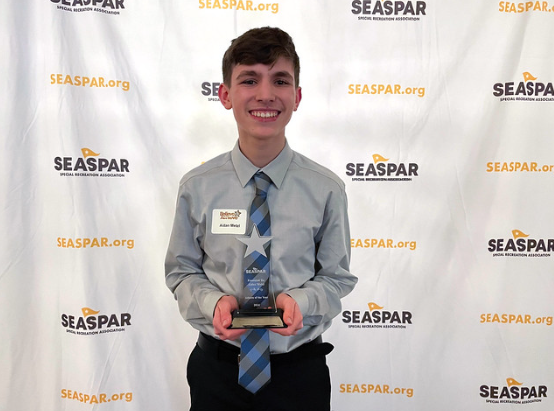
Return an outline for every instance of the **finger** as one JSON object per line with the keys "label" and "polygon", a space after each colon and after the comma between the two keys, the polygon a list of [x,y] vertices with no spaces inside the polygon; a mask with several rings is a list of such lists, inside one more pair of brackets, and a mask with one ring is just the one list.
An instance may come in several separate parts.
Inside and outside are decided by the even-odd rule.
{"label": "finger", "polygon": [[269,329],[270,331],[283,336],[289,336],[294,335],[297,333],[293,332],[292,328],[288,327],[286,328],[271,328]]}
{"label": "finger", "polygon": [[222,328],[227,329],[231,323],[231,316],[226,312],[222,312],[220,315],[220,321]]}
{"label": "finger", "polygon": [[235,340],[241,337],[247,330],[245,329],[233,329],[231,330],[227,329],[222,332],[222,333],[220,337],[222,340]]}
{"label": "finger", "polygon": [[293,325],[294,321],[296,305],[295,301],[291,301],[291,304],[287,304],[285,308],[285,314],[284,312],[285,319],[285,323],[289,326]]}

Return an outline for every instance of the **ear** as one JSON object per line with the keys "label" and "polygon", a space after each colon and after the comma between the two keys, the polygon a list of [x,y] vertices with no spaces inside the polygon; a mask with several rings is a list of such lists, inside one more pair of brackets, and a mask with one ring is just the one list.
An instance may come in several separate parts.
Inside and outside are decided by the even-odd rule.
{"label": "ear", "polygon": [[223,83],[219,85],[218,94],[220,101],[224,107],[228,110],[232,108],[232,104],[229,98],[229,88]]}
{"label": "ear", "polygon": [[298,87],[296,90],[295,102],[294,111],[296,111],[297,110],[299,105],[302,98],[302,92],[301,87]]}

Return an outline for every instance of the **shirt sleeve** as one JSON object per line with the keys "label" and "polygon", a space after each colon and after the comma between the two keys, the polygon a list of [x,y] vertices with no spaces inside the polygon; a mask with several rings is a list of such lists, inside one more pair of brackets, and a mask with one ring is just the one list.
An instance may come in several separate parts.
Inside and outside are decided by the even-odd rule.
{"label": "shirt sleeve", "polygon": [[303,316],[304,326],[314,326],[331,321],[341,310],[341,299],[352,291],[358,280],[349,270],[350,258],[350,234],[347,207],[348,209],[346,193],[342,189],[330,192],[326,204],[322,224],[315,238],[316,254],[314,277],[299,288],[291,289],[286,292],[298,303]]}
{"label": "shirt sleeve", "polygon": [[193,217],[194,202],[191,196],[186,192],[184,184],[181,184],[177,201],[175,217],[165,262],[165,274],[166,284],[173,293],[178,303],[180,312],[184,319],[192,325],[211,326],[213,321],[213,313],[218,300],[225,294],[209,281],[202,268],[204,253],[200,242],[205,230],[204,224]]}

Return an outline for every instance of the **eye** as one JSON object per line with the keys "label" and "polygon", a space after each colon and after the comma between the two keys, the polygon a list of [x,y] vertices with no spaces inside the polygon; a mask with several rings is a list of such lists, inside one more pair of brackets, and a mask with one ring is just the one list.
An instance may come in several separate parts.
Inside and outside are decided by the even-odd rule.
{"label": "eye", "polygon": [[275,84],[282,86],[282,85],[286,85],[290,84],[287,80],[281,79],[279,79],[275,81]]}
{"label": "eye", "polygon": [[242,80],[241,84],[250,85],[252,85],[256,83],[257,82],[253,79],[247,79],[243,81]]}

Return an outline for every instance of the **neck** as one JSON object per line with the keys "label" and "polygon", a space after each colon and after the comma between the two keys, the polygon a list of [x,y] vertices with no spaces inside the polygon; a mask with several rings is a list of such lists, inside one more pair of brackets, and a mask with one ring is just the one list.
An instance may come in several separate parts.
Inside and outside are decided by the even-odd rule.
{"label": "neck", "polygon": [[277,140],[273,139],[269,140],[250,140],[244,139],[239,136],[239,147],[241,151],[255,167],[263,168],[264,167],[276,158],[283,149],[285,147],[286,141],[285,137]]}

